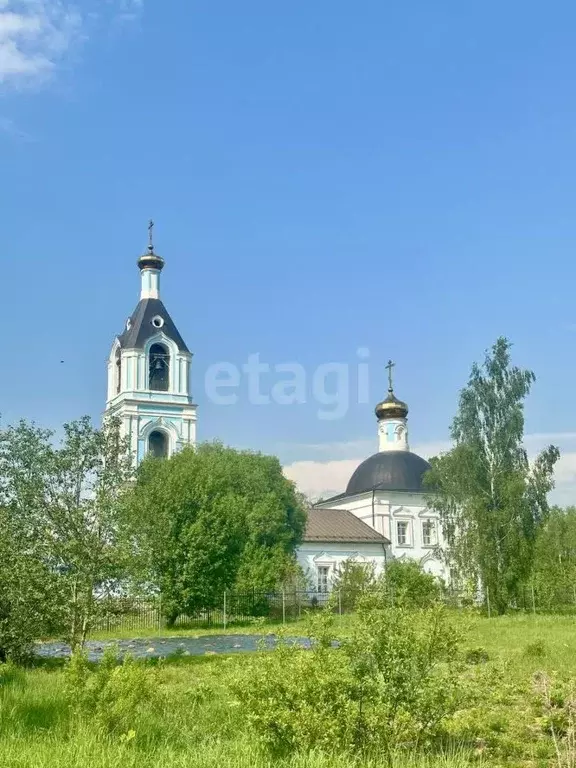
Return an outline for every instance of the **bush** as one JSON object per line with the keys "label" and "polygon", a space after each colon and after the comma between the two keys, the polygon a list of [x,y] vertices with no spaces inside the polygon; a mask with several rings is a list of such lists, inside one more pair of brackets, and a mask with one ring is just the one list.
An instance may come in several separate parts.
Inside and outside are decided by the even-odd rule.
{"label": "bush", "polygon": [[142,716],[150,712],[160,701],[157,671],[127,656],[118,664],[115,649],[108,649],[102,661],[94,670],[83,653],[74,653],[66,670],[66,688],[70,705],[77,716],[90,716],[102,731],[119,736],[131,734],[130,738],[136,735],[135,729]]}
{"label": "bush", "polygon": [[525,647],[524,654],[527,656],[535,658],[543,658],[546,654],[546,645],[542,639],[539,639],[529,644]]}
{"label": "bush", "polygon": [[544,733],[551,737],[554,744],[558,766],[570,768],[576,765],[576,681],[572,679],[561,679],[549,676],[543,672],[535,674],[533,681],[536,707],[539,717],[538,721]]}
{"label": "bush", "polygon": [[483,664],[489,661],[489,655],[485,648],[481,647],[478,647],[467,650],[465,654],[465,659],[466,663],[471,664]]}
{"label": "bush", "polygon": [[352,560],[346,560],[341,566],[339,570],[333,586],[333,590],[338,593],[340,606],[342,610],[347,612],[355,610],[360,598],[368,591],[374,589],[376,582],[374,568],[373,564],[358,563]]}
{"label": "bush", "polygon": [[63,597],[57,577],[46,565],[25,536],[19,531],[9,510],[0,508],[0,663],[8,660],[18,663],[27,662],[33,654],[34,641],[47,634],[61,629]]}
{"label": "bush", "polygon": [[387,564],[382,580],[387,599],[395,606],[410,608],[425,608],[431,606],[441,598],[441,588],[436,578],[431,574],[425,572],[417,562],[410,560],[393,560]]}
{"label": "bush", "polygon": [[458,705],[458,666],[454,660],[460,640],[442,607],[411,614],[399,608],[378,609],[361,607],[350,638],[333,647],[330,616],[325,612],[314,617],[309,633],[312,646],[309,652],[287,642],[281,643],[276,651],[251,660],[230,686],[249,724],[264,743],[274,754],[316,749],[333,752],[353,752],[382,749],[390,753],[399,746],[418,744],[432,740],[442,732],[444,720]]}

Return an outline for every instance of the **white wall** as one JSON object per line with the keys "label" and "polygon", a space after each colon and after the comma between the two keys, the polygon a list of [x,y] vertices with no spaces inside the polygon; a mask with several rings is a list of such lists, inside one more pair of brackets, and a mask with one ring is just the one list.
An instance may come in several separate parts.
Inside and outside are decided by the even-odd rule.
{"label": "white wall", "polygon": [[346,560],[353,560],[360,563],[374,563],[376,576],[381,574],[385,566],[385,555],[384,548],[381,544],[373,543],[341,543],[303,542],[298,549],[297,555],[298,561],[304,572],[312,588],[311,592],[315,591],[317,583],[318,566],[324,566],[329,568],[329,578],[331,582],[336,578],[338,571]]}
{"label": "white wall", "polygon": [[[418,561],[426,571],[444,579],[448,577],[444,563],[435,554],[435,545],[425,545],[423,539],[423,522],[428,521],[435,521],[436,543],[442,547],[443,541],[442,533],[437,513],[426,506],[425,494],[376,491],[373,496],[371,492],[341,499],[332,503],[323,502],[321,507],[348,510],[390,540],[390,558],[410,558]],[[407,522],[407,544],[401,544],[398,539],[398,522]]]}

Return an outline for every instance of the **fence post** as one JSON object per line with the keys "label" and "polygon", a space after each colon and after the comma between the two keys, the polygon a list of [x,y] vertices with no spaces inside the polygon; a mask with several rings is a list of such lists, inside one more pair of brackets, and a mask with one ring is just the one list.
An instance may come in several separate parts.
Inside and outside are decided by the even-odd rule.
{"label": "fence post", "polygon": [[532,597],[532,607],[533,613],[535,616],[536,612],[535,597],[535,592],[533,584],[531,587]]}
{"label": "fence post", "polygon": [[282,594],[282,620],[284,626],[286,623],[286,607],[285,594],[285,590],[283,587]]}
{"label": "fence post", "polygon": [[486,588],[486,598],[487,608],[488,618],[491,618],[491,609],[490,604],[489,589],[487,585]]}
{"label": "fence post", "polygon": [[338,606],[339,614],[341,617],[342,613],[342,598],[341,591],[339,588],[338,593]]}
{"label": "fence post", "polygon": [[225,631],[227,627],[227,592],[228,591],[224,590],[223,601],[223,627]]}

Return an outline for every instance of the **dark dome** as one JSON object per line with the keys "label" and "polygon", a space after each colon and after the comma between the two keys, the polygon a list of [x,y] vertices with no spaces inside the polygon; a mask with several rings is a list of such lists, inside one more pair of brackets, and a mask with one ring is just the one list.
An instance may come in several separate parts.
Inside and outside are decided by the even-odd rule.
{"label": "dark dome", "polygon": [[408,451],[383,451],[373,455],[360,464],[351,477],[346,490],[346,495],[353,495],[368,491],[377,490],[404,491],[409,492],[423,492],[423,476],[431,468],[429,463],[418,455]]}

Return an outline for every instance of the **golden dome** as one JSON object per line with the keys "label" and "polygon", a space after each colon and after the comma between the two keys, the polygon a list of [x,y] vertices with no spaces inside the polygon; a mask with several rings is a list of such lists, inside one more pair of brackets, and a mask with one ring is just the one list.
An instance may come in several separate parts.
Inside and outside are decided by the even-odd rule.
{"label": "golden dome", "polygon": [[154,269],[158,271],[162,270],[164,266],[164,259],[154,252],[153,237],[154,222],[151,220],[148,225],[149,237],[149,244],[147,252],[140,257],[137,263],[140,270],[149,269]]}
{"label": "golden dome", "polygon": [[154,269],[160,271],[164,268],[164,259],[153,251],[153,249],[149,248],[148,252],[144,254],[138,259],[137,264],[140,270],[149,269]]}
{"label": "golden dome", "polygon": [[406,403],[396,398],[392,389],[389,389],[387,398],[376,405],[375,412],[378,419],[406,418],[408,411],[408,407]]}

